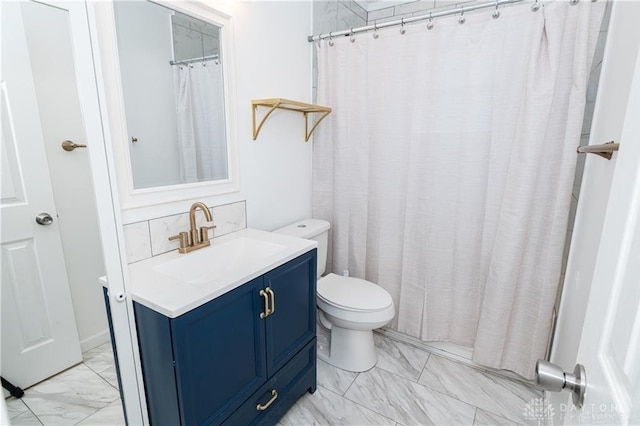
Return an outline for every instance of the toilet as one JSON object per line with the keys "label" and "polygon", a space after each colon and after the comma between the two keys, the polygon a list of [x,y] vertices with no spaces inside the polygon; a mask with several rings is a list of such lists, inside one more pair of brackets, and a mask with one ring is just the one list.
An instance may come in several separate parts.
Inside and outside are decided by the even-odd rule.
{"label": "toilet", "polygon": [[305,239],[311,239],[318,242],[317,266],[317,295],[319,335],[326,329],[329,335],[327,342],[322,342],[319,336],[318,348],[318,357],[332,365],[348,371],[359,372],[371,369],[378,361],[373,339],[373,330],[382,327],[392,320],[395,314],[393,300],[387,291],[375,284],[365,280],[330,273],[322,278],[326,268],[329,222],[317,219],[306,219],[275,230],[274,232]]}

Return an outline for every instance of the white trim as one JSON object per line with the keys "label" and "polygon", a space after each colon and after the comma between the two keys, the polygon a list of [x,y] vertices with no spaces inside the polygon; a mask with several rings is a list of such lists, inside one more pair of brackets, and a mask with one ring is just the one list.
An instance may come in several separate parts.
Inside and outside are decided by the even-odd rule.
{"label": "white trim", "polygon": [[110,334],[108,328],[102,331],[82,340],[80,343],[81,350],[83,353],[95,348],[101,345],[110,341]]}
{"label": "white trim", "polygon": [[110,78],[104,81],[106,98],[105,106],[111,132],[115,157],[116,173],[124,223],[130,223],[151,218],[157,216],[157,207],[162,206],[164,215],[183,212],[185,201],[204,201],[208,204],[216,204],[214,197],[238,192],[240,188],[239,157],[237,138],[235,67],[234,50],[231,46],[234,34],[233,20],[228,16],[206,5],[183,2],[156,1],[161,5],[215,24],[221,28],[220,41],[224,58],[222,62],[225,93],[225,111],[229,178],[224,180],[139,189],[134,189],[129,148],[129,142],[123,96],[113,4],[109,2],[99,7],[100,12],[96,19],[98,36],[100,40],[102,72]]}
{"label": "white trim", "polygon": [[[83,48],[74,50],[79,53],[77,60],[82,61],[83,69],[80,73],[85,85],[80,91],[82,100],[84,93],[92,93],[91,105],[92,113],[90,117],[85,117],[85,124],[90,145],[89,154],[93,180],[95,188],[99,227],[103,248],[106,275],[108,279],[109,298],[115,342],[118,354],[117,360],[119,368],[125,412],[129,424],[148,424],[148,418],[134,318],[132,301],[128,297],[123,304],[116,301],[112,295],[121,293],[127,294],[128,269],[116,182],[113,172],[114,166],[112,141],[106,114],[104,82],[100,58],[99,41],[96,22],[101,9],[105,7],[104,3],[86,2],[85,18],[77,25],[83,25],[83,37],[73,37],[82,39]],[[97,91],[97,97],[93,95]]]}

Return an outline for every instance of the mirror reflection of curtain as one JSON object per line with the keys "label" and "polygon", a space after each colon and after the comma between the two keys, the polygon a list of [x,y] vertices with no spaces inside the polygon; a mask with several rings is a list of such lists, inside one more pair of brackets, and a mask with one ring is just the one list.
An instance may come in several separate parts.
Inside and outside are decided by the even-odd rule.
{"label": "mirror reflection of curtain", "polygon": [[212,180],[224,179],[228,177],[226,148],[224,103],[219,101],[223,98],[222,66],[211,61],[174,67],[174,79],[181,175],[182,183],[187,183]]}

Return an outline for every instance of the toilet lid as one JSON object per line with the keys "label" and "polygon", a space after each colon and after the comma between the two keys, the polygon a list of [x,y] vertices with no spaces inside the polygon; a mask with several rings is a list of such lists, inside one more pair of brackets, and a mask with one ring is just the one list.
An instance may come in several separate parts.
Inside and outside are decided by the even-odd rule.
{"label": "toilet lid", "polygon": [[317,286],[318,297],[330,304],[349,310],[374,311],[386,309],[393,303],[390,294],[379,286],[367,281],[361,279],[350,277],[344,277],[331,273],[318,281]]}

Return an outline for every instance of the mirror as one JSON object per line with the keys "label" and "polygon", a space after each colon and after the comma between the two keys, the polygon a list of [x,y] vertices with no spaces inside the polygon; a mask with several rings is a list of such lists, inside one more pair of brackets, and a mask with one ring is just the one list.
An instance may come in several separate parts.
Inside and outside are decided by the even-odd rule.
{"label": "mirror", "polygon": [[225,88],[223,70],[223,53],[221,46],[222,27],[174,10],[146,1],[115,1],[114,10],[124,108],[126,116],[127,141],[134,190],[162,187],[200,182],[223,181],[230,179],[229,140],[226,123]]}

